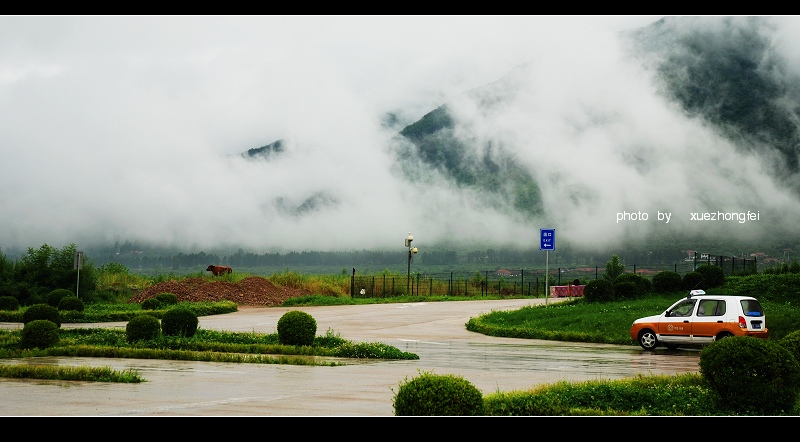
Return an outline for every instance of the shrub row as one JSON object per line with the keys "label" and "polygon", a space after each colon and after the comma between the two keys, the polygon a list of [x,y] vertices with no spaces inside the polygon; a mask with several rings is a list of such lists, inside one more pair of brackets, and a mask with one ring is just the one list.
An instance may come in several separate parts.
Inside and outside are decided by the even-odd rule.
{"label": "shrub row", "polygon": [[701,289],[705,290],[723,285],[725,281],[725,276],[721,267],[705,264],[697,267],[695,271],[690,272],[681,277],[678,273],[670,271],[663,271],[655,274],[651,280],[643,276],[633,273],[623,273],[611,280],[605,279],[599,279],[588,282],[584,288],[584,297],[587,302],[608,302],[629,299],[639,299],[652,292],[661,293],[669,293],[681,290]]}
{"label": "shrub row", "polygon": [[126,337],[128,341],[132,343],[138,341],[157,340],[162,334],[167,336],[190,337],[195,336],[199,322],[197,315],[192,311],[185,307],[175,307],[166,311],[162,317],[161,321],[157,318],[149,314],[144,314],[138,315],[129,321],[126,326]]}
{"label": "shrub row", "polygon": [[[186,307],[178,306],[165,311],[160,321],[155,316],[148,314],[137,315],[126,324],[126,337],[129,342],[158,339],[162,335],[184,337],[189,338],[195,335],[199,323],[197,315]],[[300,311],[289,311],[280,318],[277,324],[278,337],[281,344],[287,345],[312,346],[316,334],[317,326],[316,321],[310,314]]]}
{"label": "shrub row", "polygon": [[147,300],[142,301],[140,305],[143,310],[158,310],[168,306],[175,305],[178,303],[178,299],[176,295],[172,293],[163,292],[156,295],[155,297],[146,299]]}

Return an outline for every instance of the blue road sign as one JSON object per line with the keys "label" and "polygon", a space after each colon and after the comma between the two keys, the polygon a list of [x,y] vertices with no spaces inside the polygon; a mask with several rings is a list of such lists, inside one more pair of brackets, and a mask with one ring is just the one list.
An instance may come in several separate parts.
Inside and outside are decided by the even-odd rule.
{"label": "blue road sign", "polygon": [[540,250],[555,250],[555,229],[540,229]]}

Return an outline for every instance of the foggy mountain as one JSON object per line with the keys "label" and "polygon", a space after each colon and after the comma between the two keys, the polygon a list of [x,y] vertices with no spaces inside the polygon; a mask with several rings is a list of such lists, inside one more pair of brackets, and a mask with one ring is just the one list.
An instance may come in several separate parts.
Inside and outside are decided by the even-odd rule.
{"label": "foggy mountain", "polygon": [[755,154],[764,161],[768,171],[771,167],[778,183],[800,192],[799,172],[800,136],[798,125],[800,114],[800,73],[781,51],[781,45],[787,42],[777,40],[776,24],[763,17],[722,17],[711,19],[705,18],[663,19],[648,27],[633,33],[631,39],[639,55],[657,75],[663,95],[678,104],[687,117],[700,119],[714,127],[743,154]]}
{"label": "foggy mountain", "polygon": [[[435,237],[447,230],[453,243],[477,238],[474,244],[497,241],[536,248],[538,228],[555,227],[572,246],[651,244],[715,244],[719,247],[739,247],[739,242],[750,242],[753,248],[793,246],[800,237],[794,223],[800,208],[800,132],[800,71],[781,31],[780,17],[666,17],[644,28],[620,35],[621,50],[616,60],[570,59],[571,54],[563,54],[564,71],[577,78],[572,86],[552,90],[542,61],[531,60],[494,83],[468,91],[402,128],[384,147],[393,160],[386,171],[410,184],[441,227]],[[323,185],[289,207],[287,198],[276,197],[272,202],[277,210],[295,218],[333,209],[343,211],[345,198],[328,192]],[[242,155],[271,161],[284,150],[285,139]],[[599,91],[612,90],[617,97],[605,101]],[[466,220],[487,218],[478,228]],[[486,231],[494,225],[507,239]]]}

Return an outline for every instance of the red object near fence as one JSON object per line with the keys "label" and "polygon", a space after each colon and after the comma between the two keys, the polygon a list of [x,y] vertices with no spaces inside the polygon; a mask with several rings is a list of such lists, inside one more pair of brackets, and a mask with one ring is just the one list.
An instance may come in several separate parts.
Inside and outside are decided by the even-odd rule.
{"label": "red object near fence", "polygon": [[565,286],[550,286],[550,297],[580,297],[584,296],[584,285],[569,285]]}

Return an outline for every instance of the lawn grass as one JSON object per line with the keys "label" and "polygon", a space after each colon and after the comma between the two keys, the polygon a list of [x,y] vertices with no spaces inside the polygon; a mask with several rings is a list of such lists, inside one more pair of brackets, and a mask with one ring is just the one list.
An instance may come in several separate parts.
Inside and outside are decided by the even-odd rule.
{"label": "lawn grass", "polygon": [[[582,297],[547,305],[528,306],[512,311],[495,311],[470,319],[465,326],[468,330],[492,336],[625,345],[638,345],[628,334],[634,320],[642,317],[660,314],[677,300],[685,296],[682,292],[668,294],[652,294],[640,299],[598,303],[587,303]],[[770,338],[779,339],[795,330],[800,313],[800,303],[791,303],[760,300],[766,314]]]}
{"label": "lawn grass", "polygon": [[[87,304],[83,311],[60,311],[60,318],[62,323],[88,323],[111,322],[121,322],[128,321],[138,315],[147,314],[160,319],[168,309],[177,306],[185,307],[192,311],[198,316],[204,316],[234,312],[238,310],[237,304],[231,301],[222,301],[194,302],[180,302],[175,305],[166,306],[162,309],[154,310],[142,309],[139,304],[122,302],[107,303],[103,302]],[[25,306],[13,311],[0,310],[0,322],[23,322],[23,314],[29,306]]]}
{"label": "lawn grass", "polygon": [[719,406],[707,386],[703,385],[701,375],[690,373],[671,376],[661,375],[644,376],[640,375],[633,378],[613,381],[595,381],[573,382],[562,381],[526,390],[488,394],[484,398],[486,414],[492,416],[712,416],[729,414]]}
{"label": "lawn grass", "polygon": [[139,383],[144,381],[135,370],[123,370],[125,371],[113,370],[108,367],[92,367],[82,366],[78,367],[64,366],[36,365],[18,364],[0,364],[0,377],[8,378],[79,381],[127,383]]}

